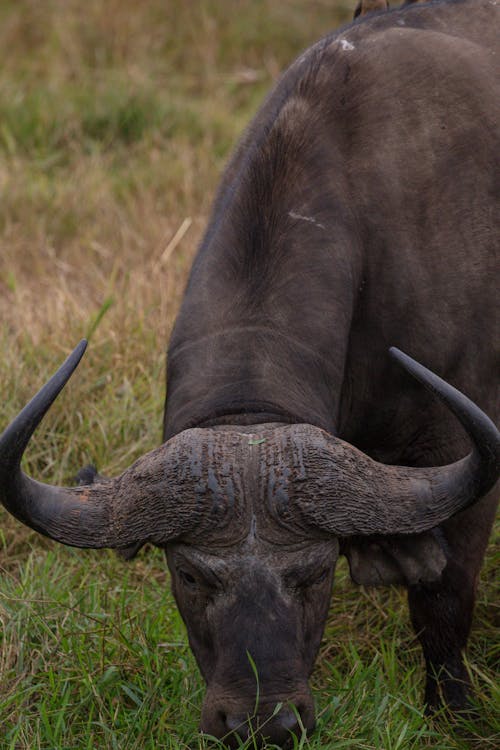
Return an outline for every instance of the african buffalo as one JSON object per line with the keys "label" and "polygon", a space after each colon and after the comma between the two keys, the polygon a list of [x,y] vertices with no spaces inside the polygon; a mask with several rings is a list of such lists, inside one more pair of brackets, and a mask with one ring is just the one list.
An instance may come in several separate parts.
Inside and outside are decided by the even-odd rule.
{"label": "african buffalo", "polygon": [[[326,37],[300,56],[285,73],[247,131],[226,170],[169,345],[163,444],[115,479],[87,476],[88,486],[67,489],[39,484],[21,472],[20,461],[31,435],[77,365],[86,345],[82,343],[0,438],[0,496],[7,510],[36,530],[70,546],[131,550],[147,542],[166,548],[174,594],[187,627],[190,643],[207,684],[200,729],[234,745],[251,730],[279,744],[315,724],[313,703],[308,684],[326,618],[337,556],[346,555],[354,581],[367,584],[399,583],[408,586],[410,613],[428,665],[425,703],[432,709],[443,698],[453,710],[467,706],[468,683],[461,655],[470,627],[476,581],[494,515],[500,456],[500,434],[481,408],[498,419],[496,392],[498,313],[492,279],[495,273],[495,159],[500,152],[496,134],[498,7],[488,0],[448,0],[370,16]],[[390,346],[399,346],[468,394],[475,403],[413,359]],[[261,697],[255,712],[255,668]]]}

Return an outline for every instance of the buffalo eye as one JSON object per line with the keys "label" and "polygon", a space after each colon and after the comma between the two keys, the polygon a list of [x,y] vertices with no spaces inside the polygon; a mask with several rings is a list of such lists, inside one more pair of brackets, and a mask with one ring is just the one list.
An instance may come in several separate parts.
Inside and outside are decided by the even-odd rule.
{"label": "buffalo eye", "polygon": [[285,580],[287,586],[296,591],[304,593],[309,589],[315,586],[320,585],[326,581],[330,572],[330,567],[321,568],[318,573],[311,573],[308,575],[303,575],[300,577],[293,575],[288,576]]}
{"label": "buffalo eye", "polygon": [[306,583],[307,586],[317,585],[324,582],[327,578],[329,574],[329,569],[325,568],[315,577],[311,579],[307,582]]}
{"label": "buffalo eye", "polygon": [[181,569],[177,569],[178,575],[182,583],[188,587],[192,587],[196,586],[197,582],[196,578],[189,572],[185,570]]}
{"label": "buffalo eye", "polygon": [[195,594],[203,593],[209,596],[213,596],[220,588],[219,583],[215,576],[213,576],[208,573],[195,571],[191,572],[191,570],[186,567],[179,567],[176,567],[177,576],[181,584],[186,590],[188,592],[197,593]]}

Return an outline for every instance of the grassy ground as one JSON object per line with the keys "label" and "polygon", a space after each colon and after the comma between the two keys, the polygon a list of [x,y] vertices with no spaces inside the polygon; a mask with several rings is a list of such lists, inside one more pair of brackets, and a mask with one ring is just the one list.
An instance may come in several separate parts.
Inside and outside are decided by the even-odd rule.
{"label": "grassy ground", "polygon": [[[305,46],[350,16],[354,3],[331,0],[199,0],[195,2],[112,0],[1,0],[0,15],[0,428],[6,424],[83,334],[91,338],[90,352],[30,447],[25,467],[40,479],[64,484],[84,464],[93,460],[104,473],[114,474],[159,442],[164,385],[164,351],[192,256],[204,225],[217,180],[229,150],[281,69]],[[61,548],[28,531],[2,512],[0,546],[0,750],[203,748],[196,730],[203,688],[170,592],[163,557],[151,549],[129,565],[108,554]],[[481,720],[455,729],[443,720],[428,724],[419,712],[423,673],[420,653],[409,627],[403,593],[396,591],[366,592],[354,588],[341,568],[322,650],[313,679],[318,708],[318,732],[299,747],[340,749],[495,748],[500,743],[499,694],[495,671],[499,654],[493,544],[482,577],[470,652],[470,670],[477,692]]]}

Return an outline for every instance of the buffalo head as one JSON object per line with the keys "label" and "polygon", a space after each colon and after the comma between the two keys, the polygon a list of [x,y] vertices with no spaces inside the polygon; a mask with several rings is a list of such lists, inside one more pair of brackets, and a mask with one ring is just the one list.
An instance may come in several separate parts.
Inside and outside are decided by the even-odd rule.
{"label": "buffalo head", "polygon": [[[432,391],[449,407],[466,429],[474,446],[471,455],[453,464],[436,468],[411,468],[381,465],[344,441],[312,425],[272,423],[245,427],[230,425],[185,430],[143,457],[116,479],[99,479],[89,486],[73,488],[50,487],[30,479],[20,469],[21,458],[33,432],[77,365],[87,344],[82,342],[48,383],[7,428],[0,439],[0,498],[7,509],[24,523],[59,542],[79,547],[121,549],[149,542],[166,549],[175,597],[187,626],[190,643],[208,687],[202,711],[201,730],[235,745],[250,732],[283,745],[290,736],[314,727],[314,710],[308,683],[325,622],[339,546],[359,537],[389,539],[425,538],[432,529],[483,495],[497,479],[500,448],[499,433],[489,419],[466,397],[397,349],[391,351],[399,363]],[[445,564],[438,547],[427,540],[424,551],[435,556],[437,573]]]}

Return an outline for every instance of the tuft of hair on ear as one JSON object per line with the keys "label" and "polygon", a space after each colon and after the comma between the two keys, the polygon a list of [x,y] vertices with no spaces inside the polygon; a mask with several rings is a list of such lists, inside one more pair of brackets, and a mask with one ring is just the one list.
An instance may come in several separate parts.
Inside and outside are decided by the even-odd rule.
{"label": "tuft of hair on ear", "polygon": [[101,479],[102,479],[94,465],[87,465],[78,471],[78,472],[74,478],[74,482],[79,486],[85,486],[90,485]]}

